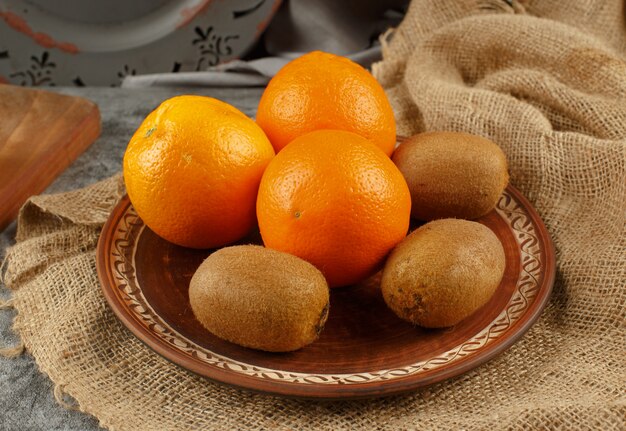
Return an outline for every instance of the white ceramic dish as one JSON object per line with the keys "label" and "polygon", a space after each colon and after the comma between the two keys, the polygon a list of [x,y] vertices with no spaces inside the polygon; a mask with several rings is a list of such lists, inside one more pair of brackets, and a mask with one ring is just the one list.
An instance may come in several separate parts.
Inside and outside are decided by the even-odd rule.
{"label": "white ceramic dish", "polygon": [[252,45],[271,19],[281,0],[135,0],[131,2],[123,0],[94,1],[68,0],[0,0],[0,82],[31,86],[52,85],[118,85],[126,75],[133,74],[203,70],[207,67],[241,56]]}

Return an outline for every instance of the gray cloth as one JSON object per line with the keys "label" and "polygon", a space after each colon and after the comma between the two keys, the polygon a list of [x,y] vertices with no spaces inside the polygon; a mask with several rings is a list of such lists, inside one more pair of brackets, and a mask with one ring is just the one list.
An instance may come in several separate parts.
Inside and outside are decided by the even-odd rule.
{"label": "gray cloth", "polygon": [[237,60],[212,67],[200,72],[168,73],[128,76],[123,80],[122,87],[129,88],[160,86],[263,86],[290,60],[312,50],[320,50],[345,56],[366,67],[381,59],[381,49],[377,39],[378,35],[399,23],[403,15],[400,11],[406,6],[406,0],[366,1],[350,0],[342,2],[331,0],[312,1],[302,0],[293,0],[285,2],[271,23],[263,40],[265,50],[270,56],[247,61]]}
{"label": "gray cloth", "polygon": [[[195,72],[150,74],[126,77],[122,84],[123,88],[136,88],[161,86],[165,87],[188,86],[222,87],[226,86],[253,87],[265,86],[278,71],[294,57],[288,56],[282,57],[269,57],[248,61],[237,60],[215,66],[204,72]],[[361,65],[368,66],[381,58],[381,46],[375,46],[351,55],[346,56]]]}

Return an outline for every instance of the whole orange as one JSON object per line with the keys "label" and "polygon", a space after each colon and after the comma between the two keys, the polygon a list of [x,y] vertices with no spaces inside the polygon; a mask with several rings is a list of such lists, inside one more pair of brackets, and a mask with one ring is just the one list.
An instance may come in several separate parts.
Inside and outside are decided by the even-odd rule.
{"label": "whole orange", "polygon": [[257,217],[263,241],[267,247],[293,254],[314,264],[325,276],[330,286],[341,286],[355,283],[374,273],[394,246],[406,236],[409,225],[411,201],[408,187],[401,173],[383,151],[365,139],[351,132],[332,130],[320,130],[299,137],[279,153],[269,164],[262,178],[257,199]]}
{"label": "whole orange", "polygon": [[396,144],[396,130],[394,116],[391,106],[381,86],[369,72],[359,65],[346,58],[323,52],[315,51],[298,58],[285,65],[271,80],[265,90],[260,101],[256,119],[267,135],[277,153],[295,138],[312,131],[322,129],[336,129],[354,132],[372,141],[390,157]]}
{"label": "whole orange", "polygon": [[262,130],[250,119],[231,105],[212,98],[197,96],[178,96],[165,101],[145,119],[130,141],[124,156],[123,170],[127,193],[138,214],[149,228],[165,239],[178,245],[195,248],[210,248],[224,245],[242,238],[255,224],[255,202],[261,176],[274,154],[273,148]]}

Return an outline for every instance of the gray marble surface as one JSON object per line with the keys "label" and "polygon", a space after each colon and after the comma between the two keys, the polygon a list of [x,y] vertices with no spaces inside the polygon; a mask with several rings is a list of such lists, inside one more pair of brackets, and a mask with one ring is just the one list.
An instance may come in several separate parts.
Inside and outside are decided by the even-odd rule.
{"label": "gray marble surface", "polygon": [[[108,177],[120,171],[123,154],[129,139],[144,117],[163,100],[178,94],[201,94],[217,98],[232,104],[250,116],[254,115],[262,90],[258,88],[213,88],[199,89],[195,88],[131,89],[109,88],[58,88],[53,91],[84,97],[98,103],[102,118],[102,133],[99,139],[47,188],[46,194],[76,189]],[[57,404],[53,396],[53,383],[38,368],[32,356],[26,353],[19,357],[10,359],[0,357],[0,430],[99,430],[98,422],[95,418],[79,412],[66,410]],[[16,344],[17,338],[11,329],[14,311],[0,310],[0,347]],[[13,243],[15,235],[15,222],[0,234],[0,256],[4,257],[6,249]],[[0,283],[0,297],[9,298],[10,292]]]}

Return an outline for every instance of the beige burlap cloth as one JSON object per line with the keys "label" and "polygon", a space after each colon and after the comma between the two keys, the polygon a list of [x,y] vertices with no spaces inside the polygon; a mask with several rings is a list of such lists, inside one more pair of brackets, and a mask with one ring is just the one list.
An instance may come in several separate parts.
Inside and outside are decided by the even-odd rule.
{"label": "beige burlap cloth", "polygon": [[94,252],[100,228],[123,189],[119,177],[69,194],[34,197],[20,212],[16,245],[9,251],[5,279],[14,294],[13,304],[18,311],[14,326],[40,367],[61,390],[75,398],[80,409],[97,417],[102,425],[113,430],[264,429],[501,429],[626,430],[625,316],[626,124],[626,39],[624,5],[620,0],[533,1],[425,0],[413,2],[407,16],[385,48],[385,58],[373,71],[387,89],[397,114],[400,134],[429,130],[462,130],[490,137],[504,149],[510,159],[511,181],[536,205],[554,239],[558,257],[558,275],[553,297],[538,323],[515,346],[491,362],[458,378],[406,396],[355,402],[320,403],[281,399],[242,392],[209,382],[176,367],[146,348],[117,321],[101,294],[96,274]]}

